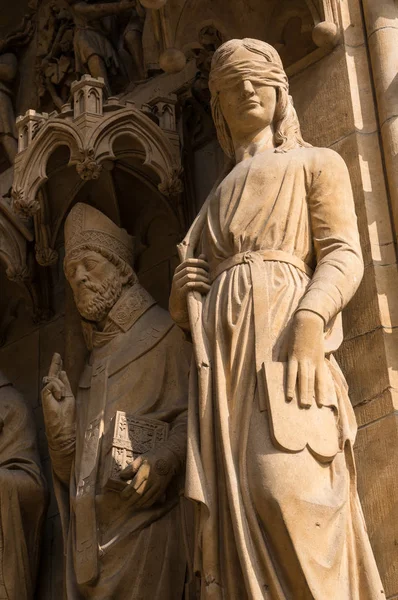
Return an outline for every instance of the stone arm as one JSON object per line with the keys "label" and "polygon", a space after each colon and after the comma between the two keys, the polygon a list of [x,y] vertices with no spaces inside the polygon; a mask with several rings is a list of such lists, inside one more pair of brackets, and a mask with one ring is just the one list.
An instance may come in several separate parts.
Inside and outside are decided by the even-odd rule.
{"label": "stone arm", "polygon": [[187,415],[188,393],[188,377],[190,364],[191,350],[191,345],[185,341],[184,335],[178,327],[174,327],[172,332],[169,333],[171,343],[167,351],[167,365],[166,369],[167,379],[165,383],[165,402],[174,408],[174,420],[170,423],[171,427],[167,441],[163,444],[162,449],[166,450],[170,457],[174,466],[175,471],[180,472],[185,464],[187,443]]}
{"label": "stone arm", "polygon": [[45,481],[41,471],[38,453],[35,427],[33,415],[21,396],[11,385],[3,380],[0,372],[0,528],[1,532],[0,565],[1,584],[0,589],[0,597],[22,600],[29,600],[33,599],[41,542],[42,526],[47,507],[48,497]]}
{"label": "stone arm", "polygon": [[315,272],[306,292],[298,307],[298,311],[305,310],[313,312],[322,317],[327,328],[331,321],[346,305],[354,295],[360,283],[363,273],[363,263],[353,197],[348,169],[344,161],[336,152],[326,149],[318,149],[312,170],[312,181],[307,198],[310,215],[313,240],[317,262]]}
{"label": "stone arm", "polygon": [[62,360],[59,354],[54,353],[48,376],[44,378],[44,387],[42,391],[42,397],[43,413],[51,461],[54,473],[63,484],[69,486],[71,471],[75,453],[76,433],[75,399],[66,373],[62,369]]}
{"label": "stone arm", "polygon": [[81,16],[88,20],[96,20],[107,16],[120,14],[134,7],[134,2],[127,0],[121,0],[123,1],[110,3],[90,4],[83,2],[74,5],[73,9],[76,14]]}
{"label": "stone arm", "polygon": [[163,371],[163,380],[158,402],[159,409],[165,414],[166,420],[170,425],[170,430],[168,438],[161,446],[139,457],[120,474],[122,479],[132,480],[121,494],[122,498],[135,508],[144,507],[148,508],[155,502],[161,500],[169,485],[175,476],[180,476],[175,480],[180,488],[186,457],[187,435],[188,378],[191,350],[190,345],[185,341],[184,334],[176,325],[167,335],[165,344],[161,346],[166,360]]}
{"label": "stone arm", "polygon": [[0,489],[17,490],[19,500],[29,513],[29,507],[46,503],[46,490],[40,467],[33,416],[18,392],[10,384],[0,388],[0,421],[1,425],[0,464]]}
{"label": "stone arm", "polygon": [[56,474],[58,478],[64,485],[69,486],[71,473],[75,455],[75,446],[76,440],[75,433],[73,430],[69,435],[65,432],[64,436],[63,436],[57,440],[48,440],[50,457],[54,473]]}

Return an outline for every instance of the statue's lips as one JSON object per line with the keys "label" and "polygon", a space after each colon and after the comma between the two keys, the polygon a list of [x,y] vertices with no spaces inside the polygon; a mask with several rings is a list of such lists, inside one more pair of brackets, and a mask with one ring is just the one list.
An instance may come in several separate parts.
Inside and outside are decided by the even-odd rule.
{"label": "statue's lips", "polygon": [[78,296],[81,297],[83,297],[92,296],[96,294],[96,292],[86,287],[80,287],[79,290]]}
{"label": "statue's lips", "polygon": [[250,100],[241,104],[241,109],[250,109],[255,108],[261,106],[260,102],[254,100]]}

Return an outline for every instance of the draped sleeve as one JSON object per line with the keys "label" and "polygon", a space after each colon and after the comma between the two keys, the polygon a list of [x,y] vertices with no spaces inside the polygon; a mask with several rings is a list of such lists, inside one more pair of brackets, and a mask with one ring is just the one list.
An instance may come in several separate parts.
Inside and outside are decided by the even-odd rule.
{"label": "draped sleeve", "polygon": [[308,203],[313,242],[316,256],[316,269],[311,282],[297,310],[309,310],[318,314],[324,319],[326,327],[351,299],[359,286],[363,273],[363,263],[353,197],[348,170],[344,161],[336,152],[328,149],[318,149],[313,158],[312,171],[312,179],[308,195]]}
{"label": "draped sleeve", "polygon": [[0,374],[0,512],[0,593],[6,591],[6,597],[12,600],[28,600],[33,597],[38,563],[43,521],[47,504],[47,493],[39,462],[33,416],[18,392],[10,384],[2,385]]}

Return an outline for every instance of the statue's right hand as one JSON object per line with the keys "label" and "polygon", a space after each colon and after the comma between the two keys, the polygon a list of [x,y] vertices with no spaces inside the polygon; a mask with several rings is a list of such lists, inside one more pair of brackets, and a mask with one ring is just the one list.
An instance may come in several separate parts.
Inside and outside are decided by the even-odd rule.
{"label": "statue's right hand", "polygon": [[58,353],[54,353],[48,374],[47,376],[43,378],[42,401],[45,424],[48,436],[54,440],[68,434],[75,429],[75,399],[66,372],[62,370],[62,358]]}
{"label": "statue's right hand", "polygon": [[204,255],[200,255],[199,258],[191,258],[184,261],[176,268],[173,279],[169,303],[169,310],[173,320],[177,323],[185,323],[188,321],[187,298],[187,293],[195,291],[205,296],[210,291],[211,283],[209,273],[209,265]]}

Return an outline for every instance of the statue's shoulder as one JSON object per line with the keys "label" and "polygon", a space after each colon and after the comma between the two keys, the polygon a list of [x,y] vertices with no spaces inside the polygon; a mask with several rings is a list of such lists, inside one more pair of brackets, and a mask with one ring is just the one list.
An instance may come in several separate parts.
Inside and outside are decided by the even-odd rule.
{"label": "statue's shoulder", "polygon": [[111,357],[108,369],[109,374],[114,373],[153,349],[161,343],[171,343],[175,335],[180,335],[178,332],[174,333],[174,329],[179,329],[174,323],[167,311],[155,304],[144,313],[138,320],[124,335],[123,342],[117,351]]}
{"label": "statue's shoulder", "polygon": [[161,308],[158,304],[155,304],[147,310],[137,322],[137,326],[139,325],[141,329],[146,329],[149,327],[154,327],[160,332],[167,331],[173,327],[174,323],[169,313],[165,309]]}
{"label": "statue's shoulder", "polygon": [[340,154],[333,149],[322,147],[311,147],[307,148],[301,148],[299,151],[302,155],[307,166],[315,172],[318,170],[325,168],[334,169],[346,169],[346,163]]}
{"label": "statue's shoulder", "polygon": [[168,311],[155,304],[141,317],[140,336],[142,339],[149,335],[154,341],[154,342],[162,340],[167,346],[183,345],[187,344],[184,332],[175,324]]}

